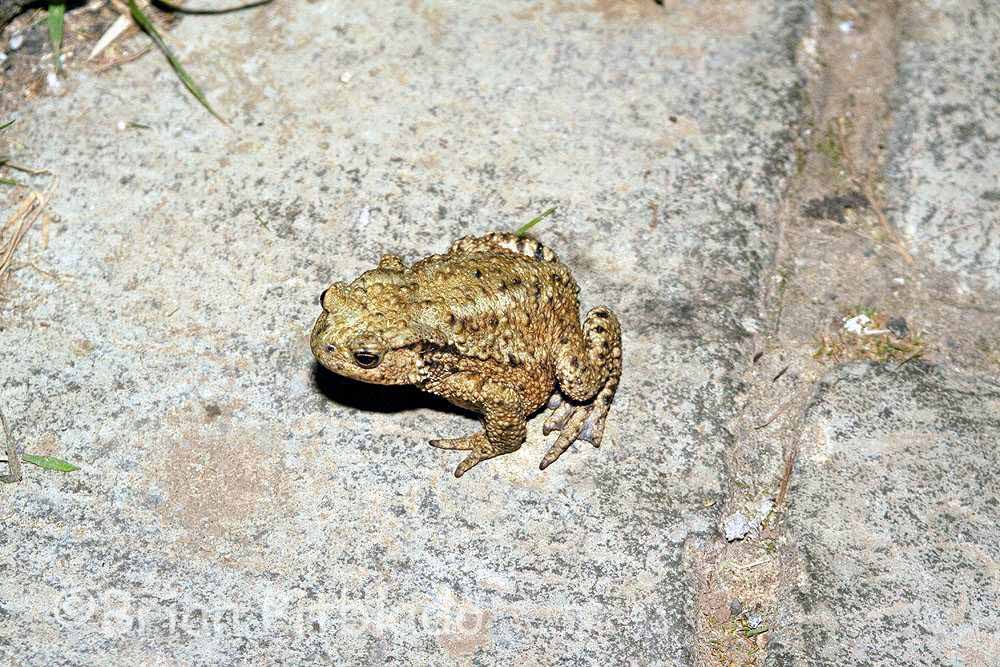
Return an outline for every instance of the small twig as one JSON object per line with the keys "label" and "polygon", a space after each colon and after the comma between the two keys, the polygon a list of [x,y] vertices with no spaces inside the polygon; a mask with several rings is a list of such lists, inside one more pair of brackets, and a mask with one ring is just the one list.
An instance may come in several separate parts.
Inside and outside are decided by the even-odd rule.
{"label": "small twig", "polygon": [[60,274],[42,269],[33,262],[25,262],[14,266],[12,266],[8,269],[9,273],[14,273],[25,268],[29,268],[40,274],[58,281],[69,279],[71,276],[64,274]]}
{"label": "small twig", "polygon": [[95,45],[88,56],[88,60],[92,60],[96,57],[124,33],[132,24],[131,18],[126,14],[119,14],[118,18],[112,24],[104,33]]}
{"label": "small twig", "polygon": [[794,467],[798,454],[798,447],[796,446],[791,451],[785,459],[784,469],[781,481],[779,487],[779,492],[775,504],[776,509],[782,507],[786,497]]}
{"label": "small twig", "polygon": [[926,238],[922,239],[917,242],[921,245],[941,237],[981,224],[982,221],[978,220],[972,222],[957,226]]}
{"label": "small twig", "polygon": [[980,312],[992,314],[1000,314],[1000,309],[967,302],[963,302],[938,296],[937,301],[954,307],[971,309]]}
{"label": "small twig", "polygon": [[130,11],[125,1],[121,0],[108,0],[110,5],[121,15],[131,17]]}
{"label": "small twig", "polygon": [[880,203],[875,195],[870,179],[866,179],[864,186],[865,191],[865,195],[868,199],[881,225],[892,240],[907,263],[913,263],[913,259],[903,242],[889,222],[884,212]]}
{"label": "small twig", "polygon": [[11,169],[32,175],[50,175],[53,173],[46,169],[37,169],[11,162],[8,160],[4,160],[1,165]]}
{"label": "small twig", "polygon": [[894,243],[906,262],[912,264],[913,259],[903,242],[889,222],[879,199],[874,190],[872,177],[868,173],[863,179],[858,174],[848,146],[846,124],[843,117],[838,117],[836,121],[837,135],[840,151],[848,171],[848,176],[855,186],[861,188],[871,207],[885,232]]}
{"label": "small twig", "polygon": [[753,430],[759,430],[769,425],[779,416],[789,408],[792,404],[796,402],[797,396],[793,396],[778,407],[767,416],[762,423],[753,426]]}
{"label": "small twig", "polygon": [[172,12],[187,14],[195,14],[210,15],[230,13],[258,7],[264,5],[268,4],[274,0],[254,0],[247,2],[217,9],[189,7],[175,4],[164,0],[151,0],[151,4],[159,6],[160,9],[165,9]]}
{"label": "small twig", "polygon": [[761,565],[771,562],[773,559],[770,557],[766,557],[762,559],[754,562],[753,562],[742,567],[742,569],[747,570],[752,569]]}
{"label": "small twig", "polygon": [[923,350],[920,350],[909,356],[897,364],[894,370],[897,370],[907,363],[923,355]]}
{"label": "small twig", "polygon": [[14,229],[12,238],[4,245],[0,247],[0,287],[2,287],[10,268],[12,256],[30,228],[35,222],[47,204],[59,179],[54,179],[42,194],[33,192],[23,199],[14,213],[8,220],[0,231],[0,238],[10,229]]}
{"label": "small twig", "polygon": [[7,463],[9,471],[7,475],[0,476],[0,483],[15,483],[21,481],[22,477],[22,468],[19,456],[17,452],[16,446],[11,436],[7,422],[2,410],[0,408],[0,419],[5,437],[5,449],[8,459]]}
{"label": "small twig", "polygon": [[97,72],[101,73],[113,68],[133,61],[141,57],[153,49],[153,44],[148,44],[135,53],[124,56],[116,60],[110,62],[97,68]]}
{"label": "small twig", "polygon": [[32,193],[22,201],[18,208],[4,226],[3,230],[4,234],[10,228],[14,228],[13,236],[0,251],[0,283],[1,285],[10,265],[11,257],[26,233],[37,217],[37,207],[38,197],[36,193]]}
{"label": "small twig", "polygon": [[858,230],[831,220],[820,220],[819,222],[825,223],[829,227],[840,232],[844,232],[845,231],[863,240],[873,243],[877,243],[876,239],[869,235],[865,234]]}

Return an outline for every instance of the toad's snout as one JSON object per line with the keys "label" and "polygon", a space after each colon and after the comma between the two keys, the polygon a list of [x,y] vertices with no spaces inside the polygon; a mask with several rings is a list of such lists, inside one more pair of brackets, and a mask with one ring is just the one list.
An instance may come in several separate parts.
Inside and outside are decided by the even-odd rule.
{"label": "toad's snout", "polygon": [[331,354],[336,351],[336,346],[330,335],[330,328],[327,326],[328,314],[323,312],[316,321],[313,328],[310,339],[310,344],[313,354],[322,361],[324,356]]}

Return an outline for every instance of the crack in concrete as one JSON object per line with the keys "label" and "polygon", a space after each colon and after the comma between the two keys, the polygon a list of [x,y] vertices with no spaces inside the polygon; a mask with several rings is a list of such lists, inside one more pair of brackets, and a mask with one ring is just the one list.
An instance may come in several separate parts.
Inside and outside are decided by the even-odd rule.
{"label": "crack in concrete", "polygon": [[[725,457],[728,496],[721,513],[722,521],[738,515],[750,516],[765,503],[773,509],[753,522],[744,536],[728,542],[722,534],[699,550],[689,549],[687,555],[697,581],[695,655],[699,664],[760,665],[765,662],[770,633],[782,631],[774,626],[780,600],[800,571],[781,521],[788,502],[795,463],[804,440],[815,437],[805,415],[830,367],[813,358],[814,338],[831,319],[831,305],[816,297],[823,289],[823,270],[803,280],[798,269],[818,234],[836,234],[852,247],[851,260],[876,271],[888,262],[905,271],[911,254],[884,215],[881,188],[885,140],[891,119],[887,100],[894,84],[899,6],[894,2],[831,0],[818,3],[797,53],[806,97],[796,148],[798,162],[775,213],[778,224],[772,268],[764,276],[759,308],[768,330],[756,336],[740,381],[744,387],[738,416],[729,425],[735,444]],[[868,256],[862,250],[873,245],[892,251]],[[839,203],[829,217],[826,210]]]}
{"label": "crack in concrete", "polygon": [[817,5],[797,53],[806,97],[795,148],[798,164],[773,215],[778,222],[772,267],[764,276],[759,307],[766,331],[756,336],[740,381],[744,387],[739,414],[730,425],[734,445],[724,456],[729,493],[721,512],[721,523],[738,514],[752,517],[763,500],[774,499],[774,510],[730,543],[721,534],[711,543],[686,553],[697,582],[695,655],[699,664],[764,665],[772,632],[779,638],[790,628],[776,626],[778,609],[803,570],[783,517],[788,502],[794,502],[793,467],[804,444],[821,436],[806,417],[823,382],[841,366],[821,363],[814,355],[818,335],[840,325],[844,309],[879,304],[881,311],[906,317],[911,328],[931,339],[924,360],[972,371],[995,370],[1000,358],[973,333],[990,331],[989,319],[996,311],[961,298],[962,277],[939,267],[924,257],[921,245],[908,245],[887,216],[884,192],[888,140],[894,119],[891,105],[902,34],[920,20],[911,7],[874,0],[824,0]]}

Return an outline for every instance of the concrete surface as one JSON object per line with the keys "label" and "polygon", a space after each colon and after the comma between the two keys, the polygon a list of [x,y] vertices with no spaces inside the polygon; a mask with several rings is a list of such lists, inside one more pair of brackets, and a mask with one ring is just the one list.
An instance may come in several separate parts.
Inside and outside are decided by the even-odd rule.
{"label": "concrete surface", "polygon": [[[897,11],[862,0],[717,2],[386,3],[281,2],[235,16],[186,18],[170,34],[183,59],[232,128],[216,122],[192,100],[157,53],[100,76],[72,66],[58,96],[38,97],[2,135],[13,158],[55,175],[18,176],[40,190],[54,183],[51,218],[27,236],[0,302],[0,403],[23,450],[71,460],[83,469],[68,476],[28,467],[23,483],[0,487],[0,663],[249,663],[800,664],[1000,664],[999,482],[1000,314],[990,296],[1000,284],[996,74],[1000,10],[986,1],[913,2]],[[551,205],[560,212],[536,229],[576,273],[585,307],[606,303],[624,322],[625,372],[602,449],[574,448],[543,475],[536,466],[548,443],[535,420],[523,450],[452,478],[460,454],[431,449],[425,441],[478,428],[470,416],[418,393],[339,381],[314,365],[306,342],[322,287],[368,268],[386,251],[413,259],[444,250],[455,236],[516,227]],[[885,146],[884,211],[915,259],[911,265],[884,238],[870,209],[826,221],[799,215],[801,199],[837,191],[845,164],[817,173],[816,130],[845,118],[861,143]],[[814,341],[844,309],[861,303],[905,319],[926,338],[928,360],[884,367],[816,361]],[[726,542],[726,518],[740,509],[753,528]],[[787,497],[777,500],[789,453],[798,449]],[[1,190],[5,220],[22,190]],[[895,83],[883,65],[898,56]]]}
{"label": "concrete surface", "polygon": [[900,229],[914,241],[918,250],[958,276],[968,293],[982,286],[1000,290],[1000,88],[996,65],[1000,58],[1000,4],[982,0],[952,0],[948,2],[912,2],[899,48],[898,82],[892,96],[894,121],[889,143],[888,198]]}
{"label": "concrete surface", "polygon": [[[805,14],[801,3],[774,0],[725,4],[674,2],[431,3],[293,2],[226,17],[185,19],[173,34],[183,59],[233,130],[216,123],[188,96],[156,53],[104,76],[73,74],[62,98],[41,99],[11,130],[16,151],[57,175],[52,222],[19,255],[47,272],[19,269],[2,309],[2,405],[23,448],[59,456],[83,466],[71,476],[31,470],[23,484],[1,490],[4,518],[0,531],[0,655],[24,663],[86,663],[111,655],[140,665],[171,661],[489,662],[690,664],[692,654],[693,582],[681,559],[686,547],[713,538],[726,483],[721,459],[735,389],[728,373],[739,360],[774,233],[764,212],[776,204],[792,160],[799,85],[792,59]],[[426,446],[428,438],[466,433],[476,422],[418,394],[340,383],[315,369],[306,342],[320,290],[330,281],[354,276],[390,250],[412,258],[443,250],[455,236],[517,226],[552,204],[561,212],[537,230],[576,272],[585,306],[607,303],[625,323],[625,372],[604,448],[574,450],[542,475],[536,464],[545,447],[537,420],[522,451],[480,467],[458,482],[450,476],[457,457]]]}
{"label": "concrete surface", "polygon": [[840,368],[826,377],[806,415],[808,425],[790,495],[795,499],[787,516],[789,541],[795,547],[799,576],[787,598],[769,649],[769,665],[852,665],[875,664],[938,665],[1000,665],[1000,532],[997,521],[1000,499],[1000,449],[1000,385],[995,378],[969,377],[915,363],[895,370],[857,365]]}

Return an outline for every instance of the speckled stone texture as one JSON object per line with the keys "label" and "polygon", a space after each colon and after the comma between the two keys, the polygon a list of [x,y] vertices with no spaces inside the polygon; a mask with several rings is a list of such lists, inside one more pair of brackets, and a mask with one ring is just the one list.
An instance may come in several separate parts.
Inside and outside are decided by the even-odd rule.
{"label": "speckled stone texture", "polygon": [[[20,155],[58,175],[45,248],[39,229],[19,255],[48,273],[19,269],[2,307],[0,374],[4,410],[25,450],[67,458],[84,469],[68,476],[31,469],[24,483],[0,490],[0,656],[27,664],[92,663],[111,656],[134,664],[299,662],[452,664],[461,662],[689,664],[691,658],[693,589],[682,559],[685,544],[712,536],[724,483],[720,453],[730,440],[722,426],[734,403],[728,372],[738,360],[770,245],[770,217],[793,154],[789,130],[798,116],[799,84],[792,57],[804,16],[799,2],[777,1],[732,3],[574,2],[437,3],[283,2],[236,15],[186,18],[172,36],[184,61],[233,129],[211,120],[155,53],[104,76],[71,74],[65,98],[41,100],[8,131]],[[355,275],[389,251],[413,258],[444,250],[459,235],[514,229],[552,204],[561,212],[536,229],[580,281],[585,308],[604,302],[621,316],[626,367],[602,448],[576,447],[544,474],[536,466],[548,443],[535,419],[523,449],[454,480],[457,458],[427,446],[428,438],[470,433],[477,421],[413,392],[340,382],[316,368],[307,344],[322,287]]]}
{"label": "speckled stone texture", "polygon": [[930,255],[942,268],[954,271],[970,292],[981,285],[1000,290],[1000,75],[996,66],[1000,59],[1000,3],[989,0],[952,0],[945,2],[916,2],[907,4],[900,50],[897,86],[890,99],[894,110],[887,169],[889,209],[896,225],[909,237],[918,253]]}
{"label": "speckled stone texture", "polygon": [[838,369],[824,380],[807,416],[808,428],[790,492],[789,536],[801,575],[786,601],[768,656],[770,665],[991,665],[1000,664],[1000,531],[997,524],[1000,513],[1000,385],[995,378],[968,377],[912,363],[895,370],[857,365]]}

